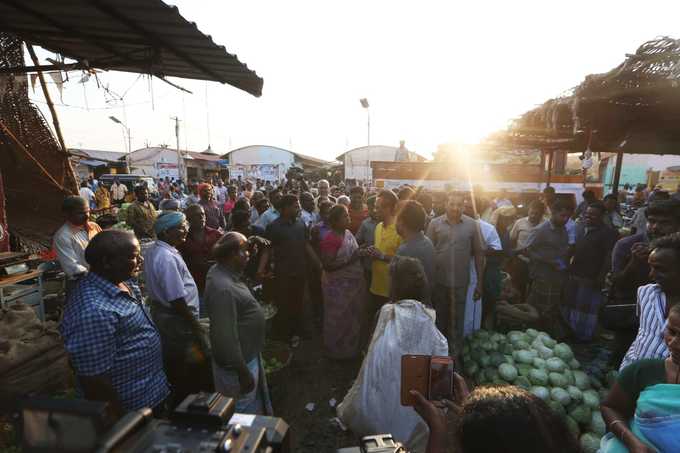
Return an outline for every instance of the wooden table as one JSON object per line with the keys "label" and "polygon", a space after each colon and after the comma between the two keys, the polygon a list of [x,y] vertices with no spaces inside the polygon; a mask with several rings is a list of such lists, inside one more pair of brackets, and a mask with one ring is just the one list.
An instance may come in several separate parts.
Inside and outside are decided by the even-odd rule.
{"label": "wooden table", "polygon": [[45,321],[45,313],[43,300],[42,281],[42,271],[37,270],[33,270],[28,272],[0,278],[0,306],[4,308],[15,303],[23,303],[32,307],[36,312],[41,321]]}

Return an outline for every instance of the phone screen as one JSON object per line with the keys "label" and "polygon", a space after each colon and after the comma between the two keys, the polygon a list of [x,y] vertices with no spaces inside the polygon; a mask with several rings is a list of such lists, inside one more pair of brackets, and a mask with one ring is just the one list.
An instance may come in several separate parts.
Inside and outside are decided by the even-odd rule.
{"label": "phone screen", "polygon": [[453,362],[450,358],[448,359],[432,358],[430,365],[430,380],[429,399],[433,401],[439,401],[443,399],[453,399]]}

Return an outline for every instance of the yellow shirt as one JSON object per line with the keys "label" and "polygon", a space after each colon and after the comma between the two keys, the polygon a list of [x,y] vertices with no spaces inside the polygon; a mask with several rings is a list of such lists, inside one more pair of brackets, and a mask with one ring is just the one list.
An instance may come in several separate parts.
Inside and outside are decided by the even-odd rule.
{"label": "yellow shirt", "polygon": [[[398,248],[402,242],[402,238],[398,235],[395,222],[385,229],[382,222],[377,225],[375,232],[375,247],[384,254],[389,255],[395,255]],[[385,297],[389,296],[390,281],[389,276],[389,263],[382,261],[374,260],[372,264],[372,282],[370,290],[373,294]]]}

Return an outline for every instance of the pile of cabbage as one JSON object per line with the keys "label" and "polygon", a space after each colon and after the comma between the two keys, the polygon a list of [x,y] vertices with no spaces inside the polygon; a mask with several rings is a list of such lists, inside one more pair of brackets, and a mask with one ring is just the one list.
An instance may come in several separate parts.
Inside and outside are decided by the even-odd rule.
{"label": "pile of cabbage", "polygon": [[605,424],[599,411],[600,401],[606,394],[606,390],[600,381],[590,377],[582,370],[570,347],[564,343],[558,343],[546,333],[531,329],[524,331],[511,331],[506,334],[483,330],[479,330],[466,339],[463,349],[464,371],[468,378],[473,379],[478,385],[493,384],[498,385],[509,384],[524,388],[543,400],[555,411],[564,417],[572,433],[579,438],[585,453],[596,452],[599,447],[600,439],[605,433]]}

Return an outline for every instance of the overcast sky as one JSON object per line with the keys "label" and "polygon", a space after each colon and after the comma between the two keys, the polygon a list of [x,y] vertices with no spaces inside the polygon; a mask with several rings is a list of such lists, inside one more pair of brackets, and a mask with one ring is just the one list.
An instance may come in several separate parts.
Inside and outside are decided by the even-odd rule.
{"label": "overcast sky", "polygon": [[[365,111],[358,98],[367,97],[371,106],[371,144],[397,145],[404,138],[409,149],[431,156],[440,142],[475,142],[489,132],[506,126],[508,120],[581,82],[586,74],[606,71],[621,63],[638,45],[661,34],[680,38],[680,1],[249,1],[173,0],[185,17],[264,78],[263,97],[256,98],[229,85],[191,80],[171,79],[194,93],[185,94],[156,79],[150,83],[148,76],[103,71],[98,78],[124,101],[113,101],[93,80],[79,84],[79,73],[70,73],[70,80],[63,88],[63,105],[57,108],[68,147],[124,151],[123,130],[107,118],[111,115],[126,120],[132,132],[132,149],[163,143],[175,146],[173,115],[181,118],[181,147],[201,151],[209,145],[220,152],[252,144],[269,144],[328,159],[367,142]],[[48,115],[39,90],[31,95]],[[55,102],[62,103],[54,84],[50,87]]]}

